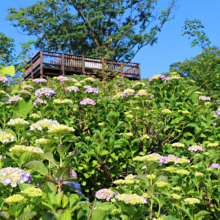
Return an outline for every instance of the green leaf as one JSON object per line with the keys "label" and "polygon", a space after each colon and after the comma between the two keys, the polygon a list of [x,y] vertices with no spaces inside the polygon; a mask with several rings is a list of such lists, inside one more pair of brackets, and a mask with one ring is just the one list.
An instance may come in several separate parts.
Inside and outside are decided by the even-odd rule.
{"label": "green leaf", "polygon": [[22,183],[24,184],[19,184],[19,187],[21,191],[23,191],[27,188],[32,187],[34,187],[34,185],[30,184]]}
{"label": "green leaf", "polygon": [[69,198],[65,195],[63,195],[62,204],[62,208],[64,208],[68,205],[69,201]]}
{"label": "green leaf", "polygon": [[1,218],[2,216],[3,218],[8,220],[10,216],[10,214],[8,212],[2,211],[0,213]]}
{"label": "green leaf", "polygon": [[15,108],[15,112],[14,114],[15,118],[21,118],[26,119],[27,115],[32,109],[34,106],[31,102],[27,102],[23,100],[19,101],[18,101],[16,106]]}
{"label": "green leaf", "polygon": [[150,186],[149,185],[149,179],[145,176],[147,175],[138,175],[137,178],[138,179],[142,181],[146,184],[146,187]]}
{"label": "green leaf", "polygon": [[152,185],[148,187],[147,190],[147,194],[151,197],[155,196],[154,195],[154,193],[155,189],[153,185]]}
{"label": "green leaf", "polygon": [[63,191],[59,192],[56,196],[56,203],[58,207],[61,206],[61,202],[63,197]]}
{"label": "green leaf", "polygon": [[10,66],[2,68],[0,70],[0,76],[4,76],[8,74],[8,75],[13,76],[14,76],[15,72],[15,67],[13,66]]}
{"label": "green leaf", "polygon": [[60,220],[71,220],[72,219],[71,216],[70,212],[67,210],[61,215]]}
{"label": "green leaf", "polygon": [[36,214],[30,212],[26,212],[22,214],[16,219],[21,220],[28,220],[33,218]]}
{"label": "green leaf", "polygon": [[167,216],[163,218],[165,219],[163,220],[181,220],[179,219],[174,216]]}
{"label": "green leaf", "polygon": [[80,201],[79,196],[75,194],[70,198],[69,197],[69,202],[70,206],[69,204],[70,210],[72,210],[77,203],[78,202]]}
{"label": "green leaf", "polygon": [[103,150],[98,153],[102,156],[110,154],[109,153],[109,151],[105,150]]}
{"label": "green leaf", "polygon": [[190,215],[189,209],[183,208],[184,207],[179,207],[179,209],[183,211],[190,219],[191,220],[194,218]]}
{"label": "green leaf", "polygon": [[54,159],[54,155],[50,152],[46,152],[48,153],[43,154],[43,158],[47,159],[49,161],[57,166],[59,166],[58,162]]}
{"label": "green leaf", "polygon": [[109,212],[108,210],[105,210],[101,208],[97,207],[98,208],[94,209],[91,216],[91,220],[102,220],[106,217]]}
{"label": "green leaf", "polygon": [[199,212],[194,216],[194,219],[198,219],[198,218],[203,216],[208,215],[211,213],[207,211],[205,211],[204,210]]}
{"label": "green leaf", "polygon": [[34,161],[29,162],[21,166],[28,168],[33,169],[31,170],[37,171],[42,174],[44,175],[48,174],[48,170],[44,164],[40,161],[38,161],[34,160]]}

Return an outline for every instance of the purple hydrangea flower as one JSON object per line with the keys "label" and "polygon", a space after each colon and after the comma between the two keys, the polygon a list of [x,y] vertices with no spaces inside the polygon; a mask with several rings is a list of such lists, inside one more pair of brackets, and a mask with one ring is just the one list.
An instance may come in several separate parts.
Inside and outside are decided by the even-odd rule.
{"label": "purple hydrangea flower", "polygon": [[73,177],[77,179],[77,173],[73,170],[71,170],[71,173]]}
{"label": "purple hydrangea flower", "polygon": [[38,83],[47,83],[47,80],[42,78],[37,78],[39,79],[34,79],[33,82]]}
{"label": "purple hydrangea flower", "polygon": [[220,170],[220,165],[218,164],[211,164],[211,165],[207,167],[209,168],[218,168],[216,169]]}
{"label": "purple hydrangea flower", "polygon": [[19,169],[20,168],[6,167],[8,168],[4,168],[0,169],[0,183],[3,183],[5,185],[9,185],[9,184],[13,187],[15,187],[20,184],[25,183],[30,183],[32,179],[30,173],[26,171]]}
{"label": "purple hydrangea flower", "polygon": [[40,98],[38,98],[33,102],[33,106],[34,104],[36,106],[38,102],[42,104],[47,104],[47,101]]}
{"label": "purple hydrangea flower", "polygon": [[85,92],[88,93],[99,93],[99,90],[96,88],[95,88],[89,87],[91,88],[87,88]]}
{"label": "purple hydrangea flower", "polygon": [[57,94],[54,89],[46,88],[48,87],[42,87],[44,88],[37,89],[35,92],[35,97],[40,97],[45,96],[50,98],[54,95]]}
{"label": "purple hydrangea flower", "polygon": [[79,92],[80,91],[78,87],[74,86],[70,86],[66,88],[65,91],[67,91],[72,92],[70,91]]}
{"label": "purple hydrangea flower", "polygon": [[61,82],[63,82],[69,79],[69,78],[64,76],[61,76],[57,77],[60,81]]}
{"label": "purple hydrangea flower", "polygon": [[2,156],[0,156],[0,161],[2,158]]}
{"label": "purple hydrangea flower", "polygon": [[220,110],[219,108],[216,112],[217,117],[219,117],[220,115]]}
{"label": "purple hydrangea flower", "polygon": [[204,96],[199,96],[199,99],[203,101],[207,101],[210,100],[210,97]]}
{"label": "purple hydrangea flower", "polygon": [[193,145],[189,147],[188,150],[191,151],[196,151],[194,152],[199,151],[204,151],[203,147],[202,147],[198,145]]}
{"label": "purple hydrangea flower", "polygon": [[96,105],[96,102],[93,100],[89,98],[87,98],[83,100],[78,104],[81,105]]}
{"label": "purple hydrangea flower", "polygon": [[14,103],[18,101],[23,100],[23,98],[19,96],[15,95],[15,96],[10,97],[3,100],[2,101],[2,102],[9,103]]}
{"label": "purple hydrangea flower", "polygon": [[97,199],[103,199],[107,201],[110,201],[111,198],[115,196],[117,196],[117,194],[110,189],[102,189],[98,191],[97,191],[95,195]]}
{"label": "purple hydrangea flower", "polygon": [[215,122],[214,121],[213,126],[217,126],[217,123]]}
{"label": "purple hydrangea flower", "polygon": [[0,76],[0,82],[4,83],[8,83],[9,81],[6,77]]}

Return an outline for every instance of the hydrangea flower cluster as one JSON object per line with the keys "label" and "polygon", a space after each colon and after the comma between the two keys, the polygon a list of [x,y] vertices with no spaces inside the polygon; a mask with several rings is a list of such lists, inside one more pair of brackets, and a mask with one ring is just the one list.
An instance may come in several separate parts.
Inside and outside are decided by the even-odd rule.
{"label": "hydrangea flower cluster", "polygon": [[67,134],[74,131],[76,130],[72,127],[68,127],[67,125],[57,124],[49,128],[48,133],[55,135],[58,135]]}
{"label": "hydrangea flower cluster", "polygon": [[71,191],[75,191],[79,196],[82,195],[81,189],[81,185],[80,184],[75,182],[71,182],[70,184],[67,184],[71,186],[71,190],[70,188]]}
{"label": "hydrangea flower cluster", "polygon": [[20,94],[25,95],[30,95],[30,92],[24,89],[20,90],[16,93]]}
{"label": "hydrangea flower cluster", "polygon": [[70,92],[75,91],[73,92],[78,92],[81,90],[76,86],[70,86],[66,88],[65,91],[69,91]]}
{"label": "hydrangea flower cluster", "polygon": [[161,160],[161,158],[159,156],[151,154],[152,155],[141,156],[143,157],[139,156],[136,157],[132,160],[135,161],[140,161],[153,162],[157,162]]}
{"label": "hydrangea flower cluster", "polygon": [[210,143],[209,142],[208,147],[216,147],[220,144],[216,143]]}
{"label": "hydrangea flower cluster", "polygon": [[10,121],[6,124],[9,125],[14,126],[21,125],[19,126],[24,125],[28,125],[29,123],[30,122],[26,121],[22,118],[18,118],[14,119],[10,119]]}
{"label": "hydrangea flower cluster", "polygon": [[202,147],[199,145],[193,145],[189,147],[188,150],[191,151],[196,151],[194,152],[199,151],[204,151],[203,147]]}
{"label": "hydrangea flower cluster", "polygon": [[26,201],[26,200],[22,195],[18,194],[15,194],[11,196],[5,199],[4,198],[4,202],[10,205],[17,203],[25,203]]}
{"label": "hydrangea flower cluster", "polygon": [[220,115],[220,110],[219,108],[216,112],[216,116],[219,117]]}
{"label": "hydrangea flower cluster", "polygon": [[6,77],[0,76],[0,82],[4,83],[8,83],[9,81]]}
{"label": "hydrangea flower cluster", "polygon": [[99,93],[99,90],[96,88],[94,88],[90,87],[86,89],[85,93]]}
{"label": "hydrangea flower cluster", "polygon": [[30,85],[24,85],[20,88],[22,88],[22,90],[33,90],[34,88]]}
{"label": "hydrangea flower cluster", "polygon": [[29,197],[41,197],[43,194],[42,190],[39,188],[31,187],[26,188],[23,192],[22,190],[21,193],[25,194]]}
{"label": "hydrangea flower cluster", "polygon": [[179,158],[175,160],[175,164],[189,164],[190,162],[190,160],[185,158]]}
{"label": "hydrangea flower cluster", "polygon": [[133,95],[134,95],[135,91],[134,89],[127,89],[125,90],[121,93],[122,97],[127,97]]}
{"label": "hydrangea flower cluster", "polygon": [[41,139],[37,139],[35,142],[38,144],[43,145],[48,145],[52,143],[54,143],[49,139],[43,138],[39,138]]}
{"label": "hydrangea flower cluster", "polygon": [[32,179],[30,173],[20,169],[19,168],[7,167],[8,168],[4,168],[0,169],[0,183],[1,183],[7,186],[8,185],[10,184],[13,187],[15,187],[20,184],[25,183],[30,183]]}
{"label": "hydrangea flower cluster", "polygon": [[93,100],[89,98],[85,98],[84,100],[80,101],[79,105],[96,105],[96,102]]}
{"label": "hydrangea flower cluster", "polygon": [[59,99],[54,99],[53,102],[55,104],[72,104],[73,103],[72,100],[68,99],[61,100]]}
{"label": "hydrangea flower cluster", "polygon": [[136,194],[120,194],[116,197],[114,198],[120,201],[122,201],[127,204],[133,205],[140,204],[146,204],[147,202],[146,198],[143,197]]}
{"label": "hydrangea flower cluster", "polygon": [[47,80],[42,78],[37,78],[39,79],[33,79],[33,82],[38,83],[47,83]]}
{"label": "hydrangea flower cluster", "polygon": [[42,131],[44,129],[48,129],[56,125],[60,125],[59,124],[56,120],[48,119],[45,119],[41,120],[35,123],[30,126],[30,130],[34,130],[36,129],[40,131]]}
{"label": "hydrangea flower cluster", "polygon": [[96,80],[94,78],[90,77],[87,78],[82,81],[87,82],[94,82]]}
{"label": "hydrangea flower cluster", "polygon": [[163,110],[162,111],[163,114],[169,114],[173,112],[168,109],[165,109]]}
{"label": "hydrangea flower cluster", "polygon": [[42,154],[44,153],[42,149],[38,147],[29,146],[21,145],[16,145],[8,150],[10,151],[10,152],[14,154],[20,155],[24,153],[25,152],[32,152],[38,154]]}
{"label": "hydrangea flower cluster", "polygon": [[0,142],[4,143],[2,144],[15,141],[15,137],[11,134],[6,132],[0,131]]}
{"label": "hydrangea flower cluster", "polygon": [[139,90],[136,95],[137,96],[143,96],[147,95],[147,92],[143,89],[141,90]]}
{"label": "hydrangea flower cluster", "polygon": [[116,196],[117,194],[110,189],[102,189],[98,191],[97,191],[95,195],[97,199],[104,199],[102,200],[110,201],[111,199],[112,198]]}
{"label": "hydrangea flower cluster", "polygon": [[185,145],[181,143],[176,142],[176,143],[171,144],[172,147],[176,147],[180,148],[185,147]]}
{"label": "hydrangea flower cluster", "polygon": [[35,97],[42,97],[43,96],[51,98],[52,96],[57,94],[54,89],[46,88],[48,87],[42,87],[44,88],[37,89],[35,92]]}
{"label": "hydrangea flower cluster", "polygon": [[32,114],[28,117],[36,119],[35,118],[37,119],[41,117],[41,116],[35,113]]}
{"label": "hydrangea flower cluster", "polygon": [[199,96],[199,99],[203,101],[211,100],[210,99],[210,97],[204,96]]}
{"label": "hydrangea flower cluster", "polygon": [[209,168],[218,168],[216,169],[220,170],[220,165],[218,164],[211,164],[211,165],[207,167]]}
{"label": "hydrangea flower cluster", "polygon": [[6,103],[8,104],[13,103],[14,103],[18,101],[23,100],[23,98],[17,95],[13,96],[12,96],[1,101]]}
{"label": "hydrangea flower cluster", "polygon": [[[69,78],[64,76],[59,76],[57,77],[56,78],[61,82],[63,82],[69,80]],[[54,78],[55,78],[55,77],[54,77]]]}
{"label": "hydrangea flower cluster", "polygon": [[158,80],[160,79],[162,82],[166,82],[170,80],[170,77],[167,77],[163,75],[159,74],[158,75],[154,75],[153,77],[149,79],[149,83],[151,86],[153,82],[151,81]]}
{"label": "hydrangea flower cluster", "polygon": [[201,203],[200,202],[200,200],[196,198],[186,198],[188,199],[184,199],[185,204],[189,205],[193,205]]}
{"label": "hydrangea flower cluster", "polygon": [[114,184],[118,185],[125,184],[129,184],[127,185],[132,184],[134,183],[134,180],[130,179],[124,179],[126,180],[120,179],[119,180],[115,180],[114,183]]}
{"label": "hydrangea flower cluster", "polygon": [[47,101],[40,98],[38,98],[33,102],[33,106],[34,104],[36,107],[37,103],[46,104],[47,104]]}

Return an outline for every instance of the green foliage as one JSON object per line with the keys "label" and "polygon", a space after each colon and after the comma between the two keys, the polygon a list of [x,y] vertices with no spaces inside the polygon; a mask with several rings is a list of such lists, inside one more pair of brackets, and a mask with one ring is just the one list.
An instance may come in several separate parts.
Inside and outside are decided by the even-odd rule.
{"label": "green foliage", "polygon": [[193,58],[189,60],[185,60],[184,62],[177,62],[170,65],[170,70],[173,71],[177,72],[178,74],[182,76],[189,77],[194,80],[196,85],[200,86],[205,93],[205,94],[214,96],[216,98],[218,97],[218,93],[220,86],[219,82],[220,78],[220,51],[218,47],[209,47],[211,48],[206,48],[202,53]]}
{"label": "green foliage", "polygon": [[193,37],[195,37],[195,38],[192,42],[192,47],[196,47],[194,46],[199,45],[201,47],[209,47],[210,43],[211,43],[210,39],[206,36],[205,32],[202,30],[204,27],[200,20],[197,20],[195,19],[191,21],[190,20],[186,20],[185,22],[185,26],[183,28],[183,32],[182,36],[186,35],[190,35],[189,36],[188,40],[189,39]]}
{"label": "green foliage", "polygon": [[[112,81],[101,81],[83,76],[66,77],[47,79],[47,83],[37,83],[31,79],[15,87],[0,82],[4,91],[0,93],[0,157],[0,168],[17,167],[30,173],[32,179],[28,181],[17,182],[16,186],[0,174],[0,211],[0,216],[5,219],[28,219],[34,218],[42,220],[53,219],[93,220],[97,219],[110,220],[122,219],[127,220],[160,219],[180,220],[178,219],[209,220],[219,218],[219,169],[220,119],[218,111],[220,107],[213,96],[206,97],[207,101],[200,98],[206,94],[195,82],[188,78],[181,78],[173,73],[168,73],[166,77],[157,74],[150,79],[133,82],[123,78],[119,78]],[[19,195],[23,196],[22,202],[10,203],[6,199],[14,195]],[[53,96],[51,91],[46,93],[38,93],[42,86],[56,90]],[[193,145],[200,145],[203,150],[191,151],[187,148]],[[74,85],[79,87],[80,91],[70,91],[66,88]],[[198,198],[193,206],[187,203],[188,199]],[[108,189],[113,194],[101,193],[103,189]],[[21,100],[13,100],[15,94],[19,95]],[[96,88],[95,92],[88,92],[87,88]],[[212,164],[216,164],[217,168],[208,168]],[[14,172],[13,181],[17,181],[17,176]],[[88,97],[93,100],[85,102]],[[22,90],[29,89],[29,93]]]}
{"label": "green foliage", "polygon": [[[21,8],[17,10],[14,8],[8,8],[9,12],[7,19],[11,21],[17,21],[12,24],[20,28],[25,33],[29,35],[33,35],[38,37],[37,41],[34,43],[35,47],[40,49],[45,48],[56,51],[59,50],[69,53],[99,57],[103,57],[106,53],[105,48],[108,44],[109,39],[111,38],[111,46],[110,57],[115,60],[123,59],[126,60],[131,60],[142,47],[149,45],[154,45],[157,41],[157,35],[162,29],[165,23],[170,20],[170,15],[176,0],[172,0],[166,9],[161,11],[158,15],[153,13],[157,8],[157,1],[153,0],[129,1],[103,0],[97,1],[55,0],[44,0],[36,3],[25,8]],[[151,25],[154,21],[155,25]]]}

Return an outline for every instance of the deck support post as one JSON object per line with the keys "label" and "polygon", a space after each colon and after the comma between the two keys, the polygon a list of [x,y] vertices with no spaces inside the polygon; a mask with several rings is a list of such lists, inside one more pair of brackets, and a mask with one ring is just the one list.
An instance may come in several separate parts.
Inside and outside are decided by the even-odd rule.
{"label": "deck support post", "polygon": [[62,64],[61,62],[62,68],[62,74],[64,77],[65,73],[65,64],[64,53],[62,53]]}
{"label": "deck support post", "polygon": [[44,51],[40,50],[40,78],[44,77],[43,76],[43,52]]}
{"label": "deck support post", "polygon": [[138,70],[139,80],[141,80],[141,73],[140,68],[140,64],[138,64]]}
{"label": "deck support post", "polygon": [[86,57],[82,56],[82,74],[85,75],[85,58]]}
{"label": "deck support post", "polygon": [[120,64],[121,70],[121,76],[124,77],[123,72],[123,62],[121,60]]}
{"label": "deck support post", "polygon": [[104,64],[104,58],[102,56],[102,68],[103,76],[103,80],[107,79],[106,78]]}
{"label": "deck support post", "polygon": [[33,73],[33,60],[31,60],[31,78],[33,79],[34,78]]}

